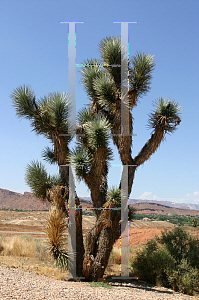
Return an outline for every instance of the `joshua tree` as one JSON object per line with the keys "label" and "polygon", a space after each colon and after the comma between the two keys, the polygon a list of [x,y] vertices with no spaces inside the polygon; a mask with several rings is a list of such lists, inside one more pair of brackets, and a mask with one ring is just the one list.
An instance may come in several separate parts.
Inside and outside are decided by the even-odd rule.
{"label": "joshua tree", "polygon": [[[120,186],[108,189],[107,178],[110,161],[113,157],[113,152],[109,145],[109,136],[118,150],[122,165],[128,165],[128,195],[130,195],[136,169],[146,161],[158,148],[160,144],[165,138],[166,133],[172,133],[181,122],[179,115],[180,109],[176,102],[161,98],[154,103],[155,109],[149,116],[148,127],[152,129],[151,136],[136,157],[132,157],[131,149],[132,145],[133,122],[132,111],[142,97],[149,91],[153,72],[155,65],[152,56],[141,52],[136,54],[129,63],[129,88],[127,105],[129,114],[129,135],[120,135],[121,71],[121,67],[112,67],[112,65],[121,65],[122,60],[125,59],[124,51],[119,38],[111,37],[102,40],[99,45],[101,60],[93,59],[85,61],[81,71],[82,77],[81,83],[84,86],[90,100],[89,107],[81,109],[77,116],[77,124],[75,131],[77,142],[75,149],[69,150],[69,144],[73,137],[68,120],[68,114],[70,110],[69,95],[57,93],[51,94],[36,102],[34,94],[30,88],[25,86],[17,88],[11,95],[18,116],[28,118],[37,134],[42,134],[52,142],[54,149],[46,148],[43,152],[43,158],[50,163],[67,164],[73,164],[78,179],[83,180],[90,190],[93,206],[97,208],[101,207],[112,208],[121,206],[122,191]],[[96,280],[102,277],[107,266],[110,254],[115,241],[119,238],[121,215],[119,210],[95,210],[96,216],[96,224],[86,236],[86,242],[84,247],[82,232],[82,210],[76,210],[76,240],[77,250],[76,256],[77,276],[85,276],[87,280]],[[51,252],[55,259],[63,263],[67,261],[67,255],[63,245],[63,232],[66,226],[68,194],[68,167],[60,167],[60,173],[58,177],[48,175],[44,167],[41,163],[33,161],[26,169],[26,181],[36,196],[49,201],[52,207],[50,212],[47,231],[49,238]],[[76,194],[76,208],[81,208],[81,202]],[[130,211],[129,218],[133,218],[133,211]],[[63,136],[59,134],[68,134]]]}
{"label": "joshua tree", "polygon": [[191,218],[191,220],[193,224],[192,226],[195,227],[197,227],[197,222],[196,218]]}

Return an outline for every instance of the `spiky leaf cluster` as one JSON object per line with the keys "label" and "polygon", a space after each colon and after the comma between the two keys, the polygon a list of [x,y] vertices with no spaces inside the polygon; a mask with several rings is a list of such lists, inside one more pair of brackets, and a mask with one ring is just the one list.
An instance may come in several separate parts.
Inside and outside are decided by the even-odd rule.
{"label": "spiky leaf cluster", "polygon": [[129,75],[129,93],[128,91],[129,100],[127,104],[128,109],[131,109],[137,102],[139,97],[141,97],[147,93],[150,89],[152,74],[155,67],[154,56],[139,52],[129,61],[127,61],[127,49],[125,49],[120,38],[116,37],[108,37],[99,42],[99,50],[101,57],[101,61],[96,59],[87,60],[81,70],[82,78],[81,82],[90,98],[92,103],[91,106],[96,112],[100,112],[106,116],[108,115],[113,121],[120,110],[121,94],[121,67],[122,63],[128,67]]}
{"label": "spiky leaf cluster", "polygon": [[[110,111],[114,108],[114,104],[118,101],[118,95],[120,92],[121,68],[121,43],[120,39],[115,37],[111,38],[110,37],[102,40],[99,45],[99,49],[101,56],[101,61],[96,59],[87,60],[84,65],[81,71],[82,78],[81,81],[82,85],[85,87],[86,91],[92,102],[92,108],[95,109],[97,108],[97,112],[101,108],[103,113],[106,108]],[[123,58],[123,52],[122,55]]]}
{"label": "spiky leaf cluster", "polygon": [[57,163],[57,161],[54,157],[54,152],[51,148],[47,146],[42,152],[42,156],[45,161],[51,164],[53,164]]}
{"label": "spiky leaf cluster", "polygon": [[163,128],[164,132],[167,133],[171,133],[176,130],[176,126],[180,124],[181,120],[179,116],[181,110],[180,107],[177,102],[169,100],[161,98],[154,102],[154,105],[155,109],[150,115],[149,113],[148,128],[156,129],[159,127]]}
{"label": "spiky leaf cluster", "polygon": [[30,120],[36,115],[38,115],[38,106],[36,103],[35,99],[35,95],[30,86],[26,86],[24,85],[14,90],[14,91],[11,95],[11,97],[13,101],[13,105],[16,111],[16,115],[19,117],[24,117]]}
{"label": "spiky leaf cluster", "polygon": [[[79,130],[81,133],[78,139],[77,147],[70,151],[69,159],[70,163],[74,165],[76,173],[79,179],[85,179],[84,176],[89,174],[93,166],[96,162],[96,160],[101,159],[106,165],[112,158],[112,151],[109,146],[109,137],[110,125],[108,121],[103,117],[97,117],[92,115],[90,109],[85,109],[80,111],[78,115],[78,120],[80,124],[79,126]],[[103,151],[104,155],[99,158],[99,151]]]}
{"label": "spiky leaf cluster", "polygon": [[[13,102],[13,106],[15,107],[16,113],[18,117],[24,117],[30,120],[34,131],[38,134],[43,134],[46,138],[52,139],[52,132],[55,132],[63,134],[69,134],[70,127],[68,121],[68,117],[70,109],[70,103],[68,94],[64,93],[52,93],[48,95],[36,102],[36,97],[30,86],[23,86],[17,87],[11,95]],[[71,140],[71,136],[69,135],[64,138],[69,142]]]}
{"label": "spiky leaf cluster", "polygon": [[77,120],[80,125],[82,125],[88,122],[90,122],[96,119],[96,117],[91,110],[90,106],[89,108],[84,108],[79,110],[77,116]]}
{"label": "spiky leaf cluster", "polygon": [[39,101],[40,113],[41,117],[43,120],[43,125],[44,127],[41,126],[41,130],[46,130],[46,132],[49,136],[49,128],[51,131],[56,129],[60,134],[69,134],[65,137],[69,142],[71,138],[69,135],[71,128],[70,127],[68,119],[69,118],[70,106],[70,102],[68,94],[55,92],[56,93],[51,93]]}
{"label": "spiky leaf cluster", "polygon": [[89,156],[87,151],[84,146],[80,147],[81,146],[77,147],[70,152],[69,159],[70,163],[75,167],[75,170],[76,174],[80,180],[89,172],[90,168],[90,161]]}
{"label": "spiky leaf cluster", "polygon": [[102,61],[103,59],[104,64],[110,65],[114,64],[115,65],[120,65],[121,63],[121,52],[122,54],[121,47],[121,41],[119,37],[107,37],[103,39],[102,40],[99,44],[99,51],[101,55]]}
{"label": "spiky leaf cluster", "polygon": [[59,177],[57,176],[52,176],[48,175],[48,174],[45,167],[40,162],[36,161],[33,160],[30,164],[27,165],[25,176],[25,180],[27,185],[29,186],[36,197],[44,199],[46,198],[46,191],[54,186],[59,184]]}
{"label": "spiky leaf cluster", "polygon": [[99,49],[104,66],[104,67],[112,76],[117,87],[120,86],[121,74],[121,63],[124,59],[125,58],[125,54],[127,54],[127,49],[126,49],[122,46],[121,39],[118,37],[106,37],[106,38],[102,40],[99,44]]}
{"label": "spiky leaf cluster", "polygon": [[128,218],[129,222],[132,222],[135,218],[136,209],[135,208],[128,205]]}
{"label": "spiky leaf cluster", "polygon": [[155,65],[154,60],[154,56],[152,55],[147,54],[139,52],[137,52],[135,56],[131,59],[131,66],[129,69],[129,76],[130,90],[130,94],[134,94],[138,97],[144,95],[150,90],[150,86],[152,77],[152,73],[154,69]]}
{"label": "spiky leaf cluster", "polygon": [[108,147],[109,133],[110,129],[110,125],[108,121],[104,118],[97,118],[97,119],[91,122],[88,122],[85,127],[85,134],[87,135],[88,139],[88,148],[92,151],[96,151],[99,149],[107,149]]}
{"label": "spiky leaf cluster", "polygon": [[64,270],[68,269],[68,259],[69,257],[67,252],[63,250],[59,250],[57,258],[55,262],[56,262],[56,267],[57,267],[62,270]]}
{"label": "spiky leaf cluster", "polygon": [[83,85],[87,93],[91,100],[95,100],[97,96],[96,93],[95,88],[94,90],[93,83],[94,83],[96,79],[100,77],[104,71],[99,65],[100,65],[100,61],[96,59],[91,59],[83,62],[83,67],[80,72],[82,76],[81,79],[81,85]]}
{"label": "spiky leaf cluster", "polygon": [[[124,194],[120,189],[115,186],[115,187],[110,188],[107,194],[107,201],[109,201],[114,204],[113,205],[117,207],[121,207],[121,202],[124,198]],[[134,218],[136,210],[134,207],[130,207],[129,205],[127,206],[128,212],[128,219],[131,223],[134,219]]]}
{"label": "spiky leaf cluster", "polygon": [[102,108],[107,109],[109,108],[110,109],[115,102],[116,94],[117,90],[116,89],[115,83],[113,79],[110,75],[109,73],[104,73],[103,75],[96,79],[93,85],[95,92],[97,96],[98,102]]}
{"label": "spiky leaf cluster", "polygon": [[121,207],[121,191],[118,187],[114,186],[115,187],[110,188],[108,192],[107,193],[107,201],[108,201],[112,202],[115,206],[120,207]]}
{"label": "spiky leaf cluster", "polygon": [[74,257],[75,259],[74,254],[73,250],[70,254],[67,250],[67,252],[64,250],[59,250],[58,255],[55,261],[56,267],[57,267],[62,270],[67,270],[71,265],[71,268],[74,268],[75,262]]}

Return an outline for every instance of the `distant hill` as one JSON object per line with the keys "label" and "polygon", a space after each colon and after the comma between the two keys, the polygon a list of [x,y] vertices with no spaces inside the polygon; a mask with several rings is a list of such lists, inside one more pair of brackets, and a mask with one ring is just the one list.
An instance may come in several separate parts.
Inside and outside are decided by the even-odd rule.
{"label": "distant hill", "polygon": [[[24,192],[24,194],[17,193],[6,189],[1,189],[0,187],[0,209],[8,209],[29,211],[32,210],[49,210],[50,206],[49,202],[48,201],[44,201],[44,202],[34,196],[32,193],[28,192]],[[91,206],[91,202],[84,200],[82,200],[82,206],[86,207]]]}
{"label": "distant hill", "polygon": [[[166,201],[149,200],[137,199],[129,199],[129,204],[142,203],[156,203],[165,206],[177,208],[184,209],[199,210],[199,204],[193,204],[187,203],[189,204],[181,203],[177,203]],[[89,197],[80,197],[88,201],[91,201],[91,198]]]}
{"label": "distant hill", "polygon": [[195,216],[199,216],[199,210],[181,209],[182,208],[171,207],[163,205],[157,203],[141,202],[132,204],[129,205],[136,208],[136,213],[139,214],[143,214],[162,215],[166,215],[170,216],[174,215]]}
{"label": "distant hill", "polygon": [[[50,204],[46,201],[42,201],[34,196],[31,192],[24,192],[24,194],[17,193],[15,192],[0,188],[0,209],[8,209],[29,211],[32,210],[47,210],[50,208]],[[157,201],[142,200],[134,199],[130,199],[130,205],[134,206],[137,210],[137,213],[141,214],[147,214],[172,215],[176,214],[177,215],[189,215],[194,216],[199,215],[199,206],[196,210],[197,205],[193,205],[195,209],[187,209],[187,205],[179,205],[175,207],[172,207],[168,205],[163,205],[162,202],[157,203]],[[81,197],[82,207],[91,207],[92,205],[90,197]],[[165,201],[165,202],[171,204],[169,205],[173,205],[176,203],[172,203]]]}
{"label": "distant hill", "polygon": [[129,203],[131,204],[138,203],[155,203],[166,206],[171,207],[183,209],[199,210],[199,204],[193,204],[187,203],[189,204],[181,203],[177,203],[166,201],[149,200],[133,199],[129,199]]}

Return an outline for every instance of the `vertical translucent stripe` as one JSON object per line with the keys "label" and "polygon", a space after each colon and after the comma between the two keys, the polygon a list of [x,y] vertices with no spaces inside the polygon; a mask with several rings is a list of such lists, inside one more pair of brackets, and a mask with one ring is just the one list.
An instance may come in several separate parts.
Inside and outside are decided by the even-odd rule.
{"label": "vertical translucent stripe", "polygon": [[122,48],[121,67],[121,134],[124,135],[128,135],[129,133],[129,119],[128,100],[128,22],[122,22],[121,25],[121,36]]}
{"label": "vertical translucent stripe", "polygon": [[[68,274],[69,278],[71,277],[76,278],[76,234],[75,211],[75,184],[71,165],[67,165],[69,166],[69,206],[68,229],[68,259],[69,263],[68,268],[69,273]],[[59,22],[62,23],[68,23],[68,49],[69,67],[68,71],[69,87],[69,92],[71,103],[71,109],[69,115],[69,119],[70,125],[74,125],[75,129],[76,121],[76,95],[75,90],[76,70],[76,66],[75,62],[76,56],[76,27],[76,23],[85,23],[83,22]]]}
{"label": "vertical translucent stripe", "polygon": [[68,45],[68,49],[69,67],[68,71],[69,87],[69,93],[71,100],[71,110],[69,116],[70,124],[75,126],[76,122],[76,100],[75,89],[76,69],[75,61],[76,55],[76,41],[75,26],[76,26],[75,22],[69,22],[69,26]]}
{"label": "vertical translucent stripe", "polygon": [[121,184],[121,196],[122,194],[121,201],[121,277],[125,277],[129,276],[129,270],[128,265],[129,255],[128,251],[129,243],[128,221],[128,165],[123,165],[122,175]]}
{"label": "vertical translucent stripe", "polygon": [[75,184],[73,175],[72,171],[72,167],[73,166],[69,165],[69,211],[68,230],[68,234],[69,232],[68,239],[68,250],[69,260],[68,277],[76,278],[76,231],[75,212]]}

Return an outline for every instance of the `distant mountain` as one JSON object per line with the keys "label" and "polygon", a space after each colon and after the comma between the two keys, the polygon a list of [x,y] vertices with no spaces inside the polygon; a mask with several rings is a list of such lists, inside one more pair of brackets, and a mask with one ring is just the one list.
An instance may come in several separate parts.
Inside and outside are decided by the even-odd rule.
{"label": "distant mountain", "polygon": [[137,214],[141,214],[164,215],[170,216],[174,215],[193,216],[199,216],[199,210],[184,209],[175,207],[171,207],[163,205],[158,203],[144,202],[137,202],[129,205],[135,208],[136,208],[136,212]]}
{"label": "distant mountain", "polygon": [[87,201],[92,202],[91,199],[91,197],[88,197],[80,196],[80,198]]}
{"label": "distant mountain", "polygon": [[166,206],[171,207],[177,208],[184,209],[199,210],[199,204],[189,204],[181,203],[177,203],[166,201],[149,200],[133,199],[129,199],[129,204],[140,203],[155,203]]}
{"label": "distant mountain", "polygon": [[[129,204],[140,203],[155,203],[166,206],[171,207],[183,209],[194,210],[199,210],[199,204],[189,204],[181,203],[177,203],[166,201],[149,200],[135,199],[129,199]],[[80,197],[83,199],[88,200],[86,201],[91,201],[91,198],[89,197]]]}
{"label": "distant mountain", "polygon": [[[49,210],[50,206],[49,202],[47,201],[43,201],[35,197],[32,193],[28,192],[24,192],[24,194],[17,193],[6,189],[1,189],[0,187],[0,209],[8,209],[28,211],[33,210]],[[85,207],[91,206],[91,202],[84,200],[82,200],[82,206]]]}
{"label": "distant mountain", "polygon": [[4,208],[7,209],[15,209],[28,211],[31,210],[48,210],[50,206],[50,204],[46,201],[44,202],[35,197],[32,193],[26,192],[23,194],[18,193],[4,189],[0,189],[0,209]]}
{"label": "distant mountain", "polygon": [[[130,205],[136,206],[137,213],[156,214],[161,214],[166,215],[170,214],[187,215],[199,215],[199,205],[193,204],[186,204],[172,203],[168,201],[143,200],[137,199],[129,199]],[[32,193],[26,192],[23,194],[18,193],[4,189],[0,189],[0,209],[15,209],[27,211],[32,210],[49,210],[50,204],[46,201],[42,201],[34,196]],[[80,197],[81,202],[83,207],[91,207],[92,205],[90,197]]]}

